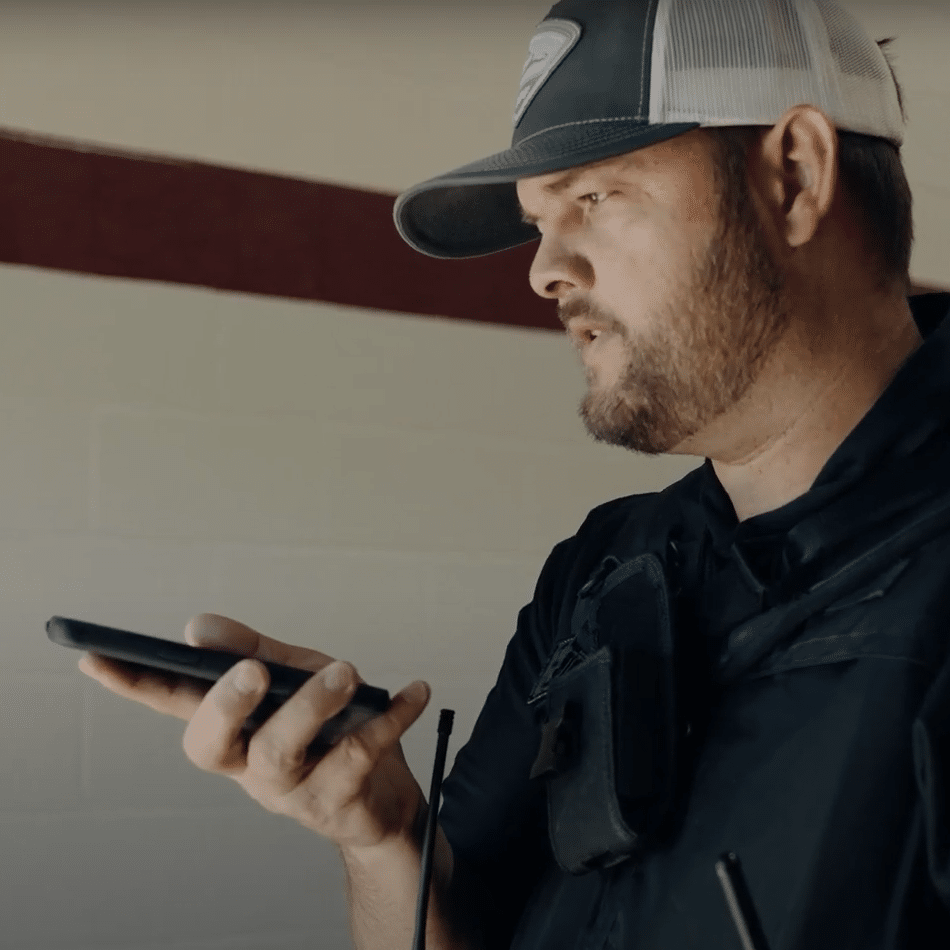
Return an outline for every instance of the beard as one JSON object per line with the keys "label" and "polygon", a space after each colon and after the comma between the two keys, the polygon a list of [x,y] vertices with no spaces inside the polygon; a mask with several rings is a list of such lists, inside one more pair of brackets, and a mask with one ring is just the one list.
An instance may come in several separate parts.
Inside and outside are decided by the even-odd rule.
{"label": "beard", "polygon": [[725,181],[719,206],[717,230],[695,260],[690,276],[671,298],[649,315],[650,332],[633,339],[628,327],[606,312],[589,305],[562,312],[562,321],[581,314],[597,318],[618,335],[623,351],[623,368],[614,384],[597,384],[600,367],[587,367],[588,390],[577,411],[594,440],[651,456],[667,453],[735,405],[748,391],[791,324],[791,312],[785,293],[784,277],[767,248],[764,232],[752,206],[744,176],[741,180]]}

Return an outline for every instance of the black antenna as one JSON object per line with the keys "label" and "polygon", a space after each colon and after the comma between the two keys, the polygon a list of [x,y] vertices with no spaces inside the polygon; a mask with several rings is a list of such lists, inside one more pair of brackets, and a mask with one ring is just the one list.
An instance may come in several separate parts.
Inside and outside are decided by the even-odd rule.
{"label": "black antenna", "polygon": [[715,866],[716,872],[722,886],[727,903],[737,929],[744,950],[770,950],[742,872],[740,861],[734,852],[726,852],[721,855]]}
{"label": "black antenna", "polygon": [[414,950],[425,950],[425,938],[429,893],[436,832],[436,826],[448,741],[451,733],[454,717],[454,710],[443,709],[440,713],[438,728],[438,739],[430,790],[427,819],[424,837],[419,891],[417,903],[415,935],[412,946]]}

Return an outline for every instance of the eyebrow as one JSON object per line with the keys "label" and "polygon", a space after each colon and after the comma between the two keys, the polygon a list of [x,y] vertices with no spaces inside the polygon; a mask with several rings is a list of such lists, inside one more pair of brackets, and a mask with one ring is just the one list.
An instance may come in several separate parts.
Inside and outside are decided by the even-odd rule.
{"label": "eyebrow", "polygon": [[[551,194],[557,195],[570,188],[579,178],[596,170],[588,166],[583,166],[572,170],[562,178],[549,185],[544,186],[543,190]],[[521,221],[528,225],[536,225],[539,219],[535,216],[527,213],[521,204],[520,199],[516,198],[520,214]]]}
{"label": "eyebrow", "polygon": [[[577,180],[585,175],[600,173],[604,167],[600,162],[595,164],[582,166],[571,170],[562,178],[548,185],[544,186],[543,191],[557,196],[573,186]],[[528,225],[536,225],[539,219],[535,216],[527,213],[516,196],[521,221]],[[615,173],[624,170],[636,162],[637,156],[632,156],[617,169],[610,169]]]}

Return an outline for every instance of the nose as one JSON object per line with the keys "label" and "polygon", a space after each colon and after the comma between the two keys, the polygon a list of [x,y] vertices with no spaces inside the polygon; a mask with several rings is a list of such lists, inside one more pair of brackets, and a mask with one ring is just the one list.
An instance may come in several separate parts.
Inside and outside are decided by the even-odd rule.
{"label": "nose", "polygon": [[542,236],[529,273],[529,283],[536,294],[543,298],[552,299],[562,299],[579,289],[590,290],[593,283],[593,270],[588,261],[578,254],[571,251],[555,234],[547,233]]}

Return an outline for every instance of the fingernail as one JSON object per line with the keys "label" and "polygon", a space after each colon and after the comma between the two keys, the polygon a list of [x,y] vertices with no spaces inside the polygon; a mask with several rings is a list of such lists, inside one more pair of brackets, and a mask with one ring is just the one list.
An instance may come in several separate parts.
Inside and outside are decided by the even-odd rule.
{"label": "fingernail", "polygon": [[341,690],[350,683],[350,670],[348,664],[343,661],[334,661],[325,668],[324,677],[325,683],[328,688],[335,691]]}
{"label": "fingernail", "polygon": [[429,686],[423,681],[417,681],[408,687],[408,695],[411,701],[418,701],[427,700],[429,696]]}
{"label": "fingernail", "polygon": [[232,681],[235,688],[238,692],[246,695],[254,692],[260,687],[260,677],[254,665],[249,662],[243,662],[238,665],[237,671]]}

